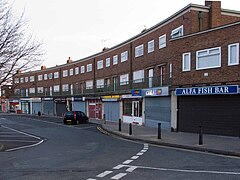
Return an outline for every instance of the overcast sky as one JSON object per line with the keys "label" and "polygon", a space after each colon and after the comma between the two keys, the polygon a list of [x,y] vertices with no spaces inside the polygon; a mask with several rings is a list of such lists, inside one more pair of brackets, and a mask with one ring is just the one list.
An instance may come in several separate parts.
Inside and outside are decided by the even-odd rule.
{"label": "overcast sky", "polygon": [[[27,19],[30,32],[40,40],[43,41],[43,47],[45,52],[43,65],[50,67],[57,65],[65,64],[69,56],[70,58],[75,61],[94,54],[100,52],[104,46],[111,47],[120,43],[136,35],[142,31],[144,27],[149,28],[162,21],[186,6],[191,3],[195,4],[204,5],[205,1],[203,0],[169,0],[165,1],[161,0],[16,0],[14,2],[14,12],[17,14],[21,12],[25,9],[25,18]],[[222,0],[222,8],[240,11],[240,0]]]}

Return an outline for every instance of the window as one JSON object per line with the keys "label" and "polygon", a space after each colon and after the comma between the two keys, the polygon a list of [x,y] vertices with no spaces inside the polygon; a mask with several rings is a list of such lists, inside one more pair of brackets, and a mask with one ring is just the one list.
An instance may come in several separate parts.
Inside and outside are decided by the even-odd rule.
{"label": "window", "polygon": [[239,63],[239,43],[235,43],[237,44],[232,44],[228,45],[228,65],[238,65]]}
{"label": "window", "polygon": [[142,45],[135,47],[135,57],[139,57],[143,55],[144,53],[144,48],[143,43]]}
{"label": "window", "polygon": [[42,81],[43,80],[43,76],[42,75],[38,75],[38,81]]}
{"label": "window", "polygon": [[67,77],[68,75],[68,70],[63,70],[63,77]]}
{"label": "window", "polygon": [[24,78],[22,76],[20,79],[20,83],[24,83]]}
{"label": "window", "polygon": [[100,79],[98,81],[97,79],[96,85],[97,83],[97,88],[104,88],[104,79]]}
{"label": "window", "polygon": [[30,76],[30,82],[34,82],[34,76]]}
{"label": "window", "polygon": [[106,61],[106,67],[110,67],[110,58],[107,58]]}
{"label": "window", "polygon": [[85,71],[85,66],[81,66],[81,73],[84,73]]}
{"label": "window", "polygon": [[221,67],[221,49],[220,47],[216,47],[216,48],[207,49],[198,51],[196,53],[196,69],[198,70],[203,69],[207,69],[212,68]]}
{"label": "window", "polygon": [[35,94],[35,88],[29,88],[29,93],[33,94],[34,92]]}
{"label": "window", "polygon": [[93,89],[93,80],[88,80],[90,81],[86,81],[86,89]]}
{"label": "window", "polygon": [[46,74],[44,74],[44,80],[47,80],[48,79],[48,75]]}
{"label": "window", "polygon": [[43,87],[38,87],[37,90],[38,93],[43,93]]}
{"label": "window", "polygon": [[97,69],[102,69],[103,67],[103,60],[101,60],[97,62]]}
{"label": "window", "polygon": [[129,75],[127,74],[123,74],[125,75],[121,75],[120,78],[120,85],[125,85],[129,83],[128,80],[129,82]]}
{"label": "window", "polygon": [[140,83],[144,81],[144,70],[141,70],[133,72],[133,82],[136,83]]}
{"label": "window", "polygon": [[154,51],[154,40],[152,40],[148,42],[148,53],[150,53]]}
{"label": "window", "polygon": [[67,84],[63,84],[62,87],[62,91],[65,92],[69,91],[69,85]]}
{"label": "window", "polygon": [[182,71],[190,71],[191,69],[191,53],[189,52],[187,53],[183,53],[182,58]]}
{"label": "window", "polygon": [[[20,93],[20,89],[14,89],[14,93],[15,95],[19,95]],[[5,93],[4,92],[4,94],[5,94]]]}
{"label": "window", "polygon": [[87,72],[91,72],[92,70],[92,64],[88,64],[87,67]]}
{"label": "window", "polygon": [[159,38],[159,49],[166,47],[166,34],[165,34],[161,36]]}
{"label": "window", "polygon": [[126,52],[121,53],[121,62],[124,62],[128,60],[128,51],[124,51]]}
{"label": "window", "polygon": [[19,83],[19,78],[15,78],[15,84]]}
{"label": "window", "polygon": [[53,75],[52,73],[49,73],[48,76],[49,79],[52,79]]}
{"label": "window", "polygon": [[170,63],[169,66],[169,77],[172,78],[172,63]]}
{"label": "window", "polygon": [[25,82],[28,82],[28,77],[25,77]]}
{"label": "window", "polygon": [[54,72],[54,79],[60,78],[59,77],[59,72]]}
{"label": "window", "polygon": [[73,68],[69,70],[69,75],[72,76],[74,74],[73,69]]}
{"label": "window", "polygon": [[172,30],[171,34],[171,38],[176,38],[182,36],[183,36],[183,24],[182,26],[175,28],[177,29]]}
{"label": "window", "polygon": [[118,55],[114,55],[116,56],[113,56],[113,65],[119,64],[118,63]]}
{"label": "window", "polygon": [[58,85],[54,85],[53,87],[53,91],[56,92],[60,92],[60,86]]}
{"label": "window", "polygon": [[75,75],[78,75],[79,73],[79,67],[75,67]]}

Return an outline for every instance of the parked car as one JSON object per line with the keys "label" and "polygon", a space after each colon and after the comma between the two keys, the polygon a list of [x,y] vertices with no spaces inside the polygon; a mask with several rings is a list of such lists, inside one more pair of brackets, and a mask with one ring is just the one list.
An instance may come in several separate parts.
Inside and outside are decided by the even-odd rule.
{"label": "parked car", "polygon": [[72,124],[87,123],[88,121],[88,117],[81,111],[68,111],[64,114],[64,118],[63,123],[66,124]]}

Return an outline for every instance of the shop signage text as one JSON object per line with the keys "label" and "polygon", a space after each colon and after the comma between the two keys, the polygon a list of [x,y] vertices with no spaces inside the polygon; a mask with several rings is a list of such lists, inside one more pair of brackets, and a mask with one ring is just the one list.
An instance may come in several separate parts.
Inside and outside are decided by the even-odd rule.
{"label": "shop signage text", "polygon": [[227,86],[228,85],[224,86],[213,86],[201,87],[183,88],[177,88],[175,92],[175,93],[177,96],[186,95],[204,95],[221,94],[237,94],[238,92],[238,85],[231,85]]}

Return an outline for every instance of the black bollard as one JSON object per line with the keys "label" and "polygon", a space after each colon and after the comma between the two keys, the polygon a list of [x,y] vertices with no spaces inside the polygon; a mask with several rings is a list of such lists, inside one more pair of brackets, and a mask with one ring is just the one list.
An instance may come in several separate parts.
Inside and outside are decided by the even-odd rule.
{"label": "black bollard", "polygon": [[39,110],[38,112],[38,116],[41,116],[41,112]]}
{"label": "black bollard", "polygon": [[119,118],[119,131],[121,131],[121,118]]}
{"label": "black bollard", "polygon": [[199,126],[199,145],[203,145],[203,130],[202,126]]}
{"label": "black bollard", "polygon": [[158,139],[161,139],[161,123],[158,123]]}
{"label": "black bollard", "polygon": [[130,123],[129,126],[129,135],[132,135],[132,123]]}
{"label": "black bollard", "polygon": [[103,114],[103,119],[105,125],[106,123],[106,116],[107,115]]}

